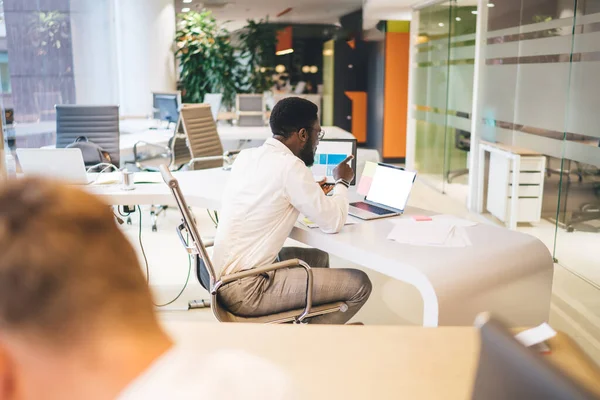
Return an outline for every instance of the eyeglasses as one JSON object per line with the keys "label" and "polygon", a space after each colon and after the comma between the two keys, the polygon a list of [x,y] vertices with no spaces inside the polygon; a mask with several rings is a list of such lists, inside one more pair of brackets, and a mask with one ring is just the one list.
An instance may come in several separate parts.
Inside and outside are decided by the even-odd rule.
{"label": "eyeglasses", "polygon": [[321,130],[318,134],[318,140],[322,140],[323,139],[325,135],[325,131],[323,130]]}

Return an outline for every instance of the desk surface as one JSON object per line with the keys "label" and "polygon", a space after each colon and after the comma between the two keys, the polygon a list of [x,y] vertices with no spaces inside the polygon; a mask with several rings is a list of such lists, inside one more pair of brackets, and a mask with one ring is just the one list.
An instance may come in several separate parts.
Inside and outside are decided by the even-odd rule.
{"label": "desk surface", "polygon": [[482,144],[512,153],[517,154],[523,156],[542,156],[542,154],[536,151],[516,146],[501,143],[493,142],[481,141],[481,145]]}
{"label": "desk surface", "polygon": [[[250,324],[230,324],[198,323],[166,320],[166,329],[179,341],[195,340],[203,336],[203,346],[206,351],[227,347],[242,349],[271,361],[283,369],[296,380],[301,399],[462,399],[470,398],[477,368],[480,340],[477,329],[470,327],[446,327],[437,329],[391,326],[270,326]],[[583,383],[600,391],[600,373],[566,335],[560,335],[549,342],[553,350],[548,359]]]}
{"label": "desk surface", "polygon": [[[289,237],[407,283],[417,288],[423,298],[423,324],[427,326],[446,325],[471,325],[476,315],[483,311],[490,311],[502,317],[514,326],[532,326],[548,320],[553,272],[552,258],[544,244],[533,236],[486,224],[465,228],[474,245],[463,248],[449,248],[403,245],[387,239],[394,220],[387,218],[344,227],[339,234],[331,235],[296,223]],[[189,205],[219,210],[223,192],[230,173],[221,169],[206,170],[174,173]],[[173,197],[165,184],[141,184],[132,191],[122,191],[119,186],[89,187],[90,191],[101,196],[108,204],[174,204]],[[409,207],[403,219],[415,214],[433,214],[426,211]],[[359,198],[354,187],[351,191],[351,200]]]}

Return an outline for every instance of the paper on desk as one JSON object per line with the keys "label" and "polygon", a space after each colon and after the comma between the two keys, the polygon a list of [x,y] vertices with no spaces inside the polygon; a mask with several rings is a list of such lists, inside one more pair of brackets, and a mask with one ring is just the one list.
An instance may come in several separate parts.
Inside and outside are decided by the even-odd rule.
{"label": "paper on desk", "polygon": [[[298,219],[298,222],[305,226],[309,228],[317,228],[318,226],[317,224],[313,222],[309,219],[300,215]],[[346,219],[345,225],[353,225],[359,223],[359,221],[349,216],[348,215],[347,221]]]}
{"label": "paper on desk", "polygon": [[477,225],[477,222],[472,221],[465,219],[457,217],[458,216],[444,214],[441,214],[437,215],[431,216],[432,220],[437,221],[443,221],[448,222],[454,225],[454,226],[467,227],[471,227]]}
{"label": "paper on desk", "polygon": [[422,221],[416,221],[412,219],[398,219],[394,221],[394,226],[387,238],[402,244],[442,247],[463,247],[470,246],[471,242],[464,228],[442,220]]}
{"label": "paper on desk", "polygon": [[122,182],[121,173],[119,172],[105,172],[100,174],[99,175],[98,173],[96,179],[91,183],[94,185],[105,185],[118,184]]}
{"label": "paper on desk", "polygon": [[164,182],[160,173],[158,172],[135,172],[134,175],[134,181],[136,184],[145,183],[162,183]]}
{"label": "paper on desk", "polygon": [[527,330],[515,335],[515,339],[516,339],[522,344],[527,347],[530,347],[546,341],[553,337],[558,333],[546,323],[542,323],[542,324],[534,328]]}

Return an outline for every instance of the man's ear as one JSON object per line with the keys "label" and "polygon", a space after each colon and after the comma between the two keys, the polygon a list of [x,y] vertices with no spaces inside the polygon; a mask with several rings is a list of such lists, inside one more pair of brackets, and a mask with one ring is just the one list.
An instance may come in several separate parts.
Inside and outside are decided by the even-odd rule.
{"label": "man's ear", "polygon": [[11,366],[12,362],[11,358],[0,338],[0,399],[5,400],[10,400],[15,398],[15,387],[14,368]]}
{"label": "man's ear", "polygon": [[301,128],[298,132],[298,136],[302,142],[306,142],[308,139],[308,133],[306,129],[305,128]]}

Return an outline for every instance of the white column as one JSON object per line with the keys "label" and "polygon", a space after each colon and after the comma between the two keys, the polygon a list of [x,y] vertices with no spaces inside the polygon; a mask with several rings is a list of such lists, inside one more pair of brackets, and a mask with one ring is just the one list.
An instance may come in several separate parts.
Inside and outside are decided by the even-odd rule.
{"label": "white column", "polygon": [[415,48],[419,31],[419,11],[414,10],[412,14],[410,29],[409,60],[409,71],[408,94],[407,124],[406,158],[405,163],[408,170],[415,170],[416,133],[416,122],[413,116],[413,109],[414,101],[416,86],[415,82],[416,76],[414,67],[415,59]]}
{"label": "white column", "polygon": [[99,105],[118,104],[118,88],[117,61],[115,49],[114,22],[112,0],[71,0],[70,6],[71,38],[73,53],[73,63],[77,104],[86,105]]}
{"label": "white column", "polygon": [[479,150],[479,145],[481,138],[481,119],[483,106],[481,96],[483,92],[482,85],[485,84],[484,76],[486,63],[487,32],[488,18],[488,13],[487,0],[477,0],[478,8],[476,28],[475,56],[473,94],[471,122],[470,159],[469,160],[469,189],[467,201],[467,206],[470,211],[477,212],[478,204],[482,201],[478,197],[480,192],[482,197],[484,192],[479,190],[479,182],[477,178],[479,174],[479,168],[486,167],[480,163]]}
{"label": "white column", "polygon": [[151,115],[152,109],[152,91],[175,91],[177,80],[173,48],[176,26],[174,0],[113,0],[115,11],[116,39],[116,48],[118,71],[120,113],[122,117],[139,117]]}

